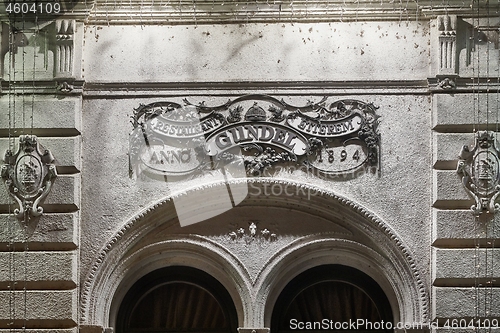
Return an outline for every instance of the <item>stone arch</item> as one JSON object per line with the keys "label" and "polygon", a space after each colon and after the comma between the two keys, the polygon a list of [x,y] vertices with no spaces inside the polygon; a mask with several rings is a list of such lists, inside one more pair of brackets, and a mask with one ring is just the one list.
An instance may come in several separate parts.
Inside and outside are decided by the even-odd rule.
{"label": "stone arch", "polygon": [[[82,318],[87,324],[108,327],[114,323],[121,301],[129,289],[139,278],[157,269],[167,266],[187,266],[202,270],[214,277],[226,288],[232,298],[238,313],[242,314],[247,312],[240,296],[248,293],[249,287],[244,283],[249,279],[244,277],[247,274],[242,264],[233,256],[217,244],[198,236],[191,236],[180,239],[173,238],[151,244],[126,256],[120,257],[119,250],[111,249],[102,263],[114,262],[113,258],[118,258],[117,264],[105,264],[97,271],[91,293],[85,297],[86,305],[82,295],[82,310],[86,310]],[[239,317],[238,322],[244,322],[245,318]],[[116,249],[122,247],[117,245]]]}
{"label": "stone arch", "polygon": [[[121,229],[104,246],[82,285],[81,298],[81,323],[87,325],[109,326],[113,320],[115,306],[126,291],[140,276],[164,265],[184,264],[204,270],[220,281],[231,295],[239,314],[238,322],[245,327],[262,327],[269,324],[269,314],[279,293],[293,277],[314,265],[335,263],[346,264],[345,260],[350,259],[352,265],[374,278],[387,294],[395,313],[394,320],[412,322],[426,322],[428,318],[428,303],[429,297],[427,287],[411,254],[398,235],[382,220],[359,205],[326,189],[298,182],[273,178],[232,179],[232,185],[263,187],[270,184],[280,184],[296,189],[297,196],[270,198],[261,193],[245,200],[245,204],[263,207],[270,206],[289,207],[325,216],[333,220],[341,220],[364,235],[366,241],[337,238],[320,234],[307,235],[296,240],[274,255],[266,264],[256,279],[252,279],[241,261],[219,244],[203,236],[192,235],[167,239],[145,246],[130,253],[130,249],[138,239],[155,229],[160,222],[153,222],[161,217],[162,223],[177,223],[172,197],[209,192],[211,188],[225,187],[226,183],[220,182],[194,187],[170,196],[152,205],[125,223]],[[210,207],[210,200],[204,200],[204,207]],[[332,248],[338,249],[338,255],[332,256]],[[311,260],[310,253],[314,253],[317,259]]]}
{"label": "stone arch", "polygon": [[277,254],[268,264],[259,283],[258,299],[266,300],[266,304],[259,313],[259,319],[267,328],[270,324],[271,318],[275,303],[281,292],[290,281],[301,273],[318,266],[336,264],[347,266],[357,269],[373,278],[380,286],[388,298],[392,309],[395,322],[422,322],[426,320],[425,303],[415,285],[417,281],[411,276],[403,273],[401,265],[392,265],[391,260],[370,248],[355,241],[333,238],[310,237],[294,244]]}

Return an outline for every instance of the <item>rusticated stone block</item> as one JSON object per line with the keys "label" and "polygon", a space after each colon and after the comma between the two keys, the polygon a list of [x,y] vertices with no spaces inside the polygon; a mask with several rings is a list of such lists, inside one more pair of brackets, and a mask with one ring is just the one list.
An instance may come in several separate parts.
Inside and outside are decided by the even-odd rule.
{"label": "rusticated stone block", "polygon": [[466,279],[487,278],[500,279],[500,253],[499,249],[488,249],[483,248],[479,249],[434,249],[435,279]]}
{"label": "rusticated stone block", "polygon": [[6,246],[10,243],[15,244],[24,242],[27,238],[29,248],[33,250],[63,250],[74,249],[78,246],[77,231],[77,223],[79,212],[73,213],[45,213],[33,221],[25,227],[12,215],[4,214],[0,214],[0,251],[8,250]]}
{"label": "rusticated stone block", "polygon": [[[462,288],[440,287],[434,287],[434,295],[433,318],[461,318],[482,317],[500,317],[500,309],[497,305],[500,298],[500,290],[497,288]],[[481,307],[476,309],[478,304],[481,304]]]}
{"label": "rusticated stone block", "polygon": [[[50,205],[52,209],[49,211],[73,211],[78,209],[80,197],[80,174],[73,175],[60,175],[56,178],[50,191],[46,198],[42,202],[41,206],[45,208],[46,206]],[[0,205],[4,205],[6,207],[10,204],[12,210],[18,207],[14,200],[8,192],[6,186],[0,186]],[[54,205],[64,205],[68,207],[59,208]],[[4,208],[4,212],[6,212],[8,208]]]}
{"label": "rusticated stone block", "polygon": [[[15,128],[31,128],[32,122],[34,130],[32,134],[41,135],[78,135],[81,130],[81,106],[82,102],[80,97],[66,97],[62,99],[51,97],[41,97],[37,96],[34,100],[31,97],[27,98],[18,97],[14,100],[5,94],[0,100],[0,110],[5,110],[5,112],[0,112],[0,133],[6,136],[11,128],[11,136],[18,136],[24,133],[17,133],[12,130]],[[11,120],[16,118],[16,124],[9,120],[9,113]],[[33,114],[33,120],[29,119]]]}
{"label": "rusticated stone block", "polygon": [[[60,169],[62,168],[69,169],[74,172],[78,172],[81,168],[80,153],[80,136],[75,136],[73,137],[64,137],[60,138],[46,137],[41,137],[37,139],[41,147],[41,151],[43,152],[42,148],[50,150],[55,159],[54,164]],[[0,138],[0,157],[3,157],[5,153],[9,148],[9,138]],[[17,136],[14,140],[10,139],[10,147],[15,153],[18,148],[19,140]]]}
{"label": "rusticated stone block", "polygon": [[441,244],[452,243],[456,246],[473,244],[474,241],[488,238],[496,239],[500,238],[500,214],[491,215],[483,214],[478,217],[472,214],[472,210],[440,210],[436,209],[433,213],[434,226],[433,239],[435,246],[443,246]]}
{"label": "rusticated stone block", "polygon": [[[49,327],[53,327],[59,323],[58,327],[65,328],[69,328],[76,325],[77,319],[77,289],[72,290],[56,291],[28,290],[29,291],[0,291],[0,304],[12,306],[0,306],[0,324],[10,320],[25,320],[30,322],[31,327],[35,326],[40,328]],[[17,318],[12,318],[13,312]]]}
{"label": "rusticated stone block", "polygon": [[[433,96],[434,117],[433,126],[435,130],[467,130],[472,132],[474,128],[474,124],[478,123],[477,116],[477,109],[481,110],[481,124],[485,124],[488,118],[491,124],[491,128],[495,129],[495,122],[498,121],[497,113],[496,105],[498,97],[496,93],[490,94],[437,94]],[[486,105],[490,105],[489,109]]]}
{"label": "rusticated stone block", "polygon": [[462,184],[460,177],[455,170],[448,170],[444,171],[440,170],[434,170],[434,206],[439,208],[443,207],[450,208],[462,208],[469,207],[474,203],[465,190]]}
{"label": "rusticated stone block", "polygon": [[474,135],[469,133],[452,134],[450,133],[434,133],[434,148],[435,146],[433,161],[435,169],[445,169],[456,170],[459,154],[464,145],[470,145],[474,144]]}
{"label": "rusticated stone block", "polygon": [[57,177],[51,190],[45,200],[44,205],[74,205],[77,207],[79,206],[80,196],[80,174],[74,175],[61,175]]}
{"label": "rusticated stone block", "polygon": [[32,289],[64,289],[75,288],[77,281],[77,260],[75,251],[67,252],[0,252],[0,289],[7,289],[9,283],[18,282],[15,288],[18,289],[26,283]]}

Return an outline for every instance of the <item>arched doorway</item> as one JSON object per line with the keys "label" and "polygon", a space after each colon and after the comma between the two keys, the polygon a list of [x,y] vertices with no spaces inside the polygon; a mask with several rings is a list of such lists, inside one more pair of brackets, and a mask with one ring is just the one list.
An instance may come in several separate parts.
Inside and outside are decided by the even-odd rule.
{"label": "arched doorway", "polygon": [[[237,310],[238,328],[270,328],[274,331],[272,323],[272,314],[280,294],[292,278],[315,267],[334,264],[353,267],[373,278],[389,300],[394,322],[426,322],[428,317],[428,291],[419,271],[420,264],[415,262],[411,253],[400,238],[385,222],[356,203],[325,190],[318,195],[307,197],[307,191],[320,191],[303,184],[287,181],[281,184],[300,194],[290,197],[266,197],[264,188],[270,184],[268,180],[257,179],[251,183],[254,195],[242,205],[234,208],[222,215],[201,223],[181,228],[175,217],[175,207],[169,197],[161,200],[125,223],[103,248],[82,285],[81,303],[82,313],[81,324],[113,328],[118,332],[119,319],[118,314],[126,294],[142,276],[166,266],[183,266],[196,267],[219,281],[231,296]],[[244,238],[232,238],[229,233],[233,227],[231,223],[243,217],[247,218],[240,223],[245,225],[249,219],[259,219],[263,228],[274,222],[278,232],[278,241],[257,241],[247,244]],[[212,190],[227,184],[219,183],[207,188],[194,187],[180,195],[192,196],[198,210],[211,209],[217,204],[217,197]],[[231,186],[249,186],[235,180]],[[305,194],[297,189],[306,189]]]}
{"label": "arched doorway", "polygon": [[[288,283],[278,298],[273,311],[271,322],[271,332],[280,333],[302,331],[327,331],[332,332],[341,331],[372,332],[391,332],[393,321],[392,310],[388,299],[376,281],[366,274],[354,268],[338,264],[334,265],[323,265],[312,268],[300,274]],[[381,323],[392,323],[387,325]]]}
{"label": "arched doorway", "polygon": [[189,332],[232,333],[237,332],[237,318],[236,309],[229,294],[220,282],[205,272],[194,268],[182,266],[171,266],[153,271],[140,279],[129,289],[122,302],[118,313],[116,331],[118,333],[130,333],[153,332],[157,333],[176,332],[180,333]]}

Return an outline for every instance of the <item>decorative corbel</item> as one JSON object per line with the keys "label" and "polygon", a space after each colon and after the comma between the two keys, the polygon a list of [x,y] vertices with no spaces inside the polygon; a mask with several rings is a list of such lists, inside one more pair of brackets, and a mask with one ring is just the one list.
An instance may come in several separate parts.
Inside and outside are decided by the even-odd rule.
{"label": "decorative corbel", "polygon": [[5,157],[5,163],[2,167],[1,172],[1,176],[4,181],[11,196],[15,199],[19,206],[14,213],[19,220],[26,221],[30,216],[34,217],[39,216],[43,213],[43,208],[39,206],[40,202],[47,196],[57,175],[56,167],[53,163],[54,159],[49,150],[40,151],[37,137],[33,135],[23,135],[19,137],[19,146],[15,155],[12,150],[7,150]]}
{"label": "decorative corbel", "polygon": [[470,208],[476,216],[486,211],[488,213],[494,213],[500,210],[500,204],[496,203],[496,199],[500,194],[500,152],[496,146],[496,142],[493,132],[489,131],[481,131],[476,133],[475,141],[475,145],[471,151],[467,145],[464,145],[460,154],[456,172],[462,177],[462,182],[465,189],[474,200],[477,203]]}

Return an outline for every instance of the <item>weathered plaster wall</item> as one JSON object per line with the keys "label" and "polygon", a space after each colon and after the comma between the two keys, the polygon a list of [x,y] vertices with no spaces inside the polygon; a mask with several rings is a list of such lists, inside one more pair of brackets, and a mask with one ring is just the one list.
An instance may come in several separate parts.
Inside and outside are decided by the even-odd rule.
{"label": "weathered plaster wall", "polygon": [[87,82],[205,82],[274,81],[393,80],[426,80],[429,60],[429,28],[427,22],[411,22],[405,23],[383,22],[347,23],[336,22],[307,24],[302,23],[244,24],[240,25],[116,26],[86,26],[84,75]]}

